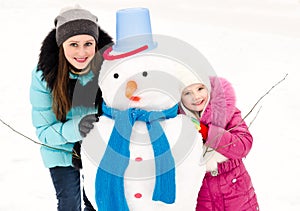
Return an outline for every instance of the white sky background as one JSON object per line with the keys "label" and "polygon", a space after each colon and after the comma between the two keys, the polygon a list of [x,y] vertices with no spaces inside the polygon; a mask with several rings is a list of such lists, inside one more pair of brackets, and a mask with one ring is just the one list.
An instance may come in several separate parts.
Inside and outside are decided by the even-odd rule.
{"label": "white sky background", "polygon": [[[62,7],[78,3],[98,16],[100,26],[115,38],[115,12],[119,9],[131,7],[147,7],[150,11],[153,33],[174,36],[191,44],[201,51],[214,68],[217,74],[231,81],[236,91],[238,105],[244,116],[262,95],[287,73],[287,79],[266,96],[259,105],[262,109],[250,129],[254,138],[253,148],[245,160],[246,165],[256,190],[261,210],[300,210],[300,155],[299,151],[300,145],[299,131],[300,109],[299,85],[300,75],[300,1],[296,0],[165,0],[116,0],[112,1],[96,0],[44,0],[0,0],[1,52],[1,81],[0,86],[1,94],[0,103],[1,109],[0,118],[18,130],[37,141],[31,122],[31,107],[29,101],[29,91],[31,72],[37,62],[42,40],[54,26],[53,20]],[[1,160],[0,177],[0,211],[39,210],[56,210],[55,193],[48,170],[43,166],[39,151],[39,146],[18,135],[4,125],[0,123],[0,156]],[[258,109],[258,107],[246,121],[251,122]]]}

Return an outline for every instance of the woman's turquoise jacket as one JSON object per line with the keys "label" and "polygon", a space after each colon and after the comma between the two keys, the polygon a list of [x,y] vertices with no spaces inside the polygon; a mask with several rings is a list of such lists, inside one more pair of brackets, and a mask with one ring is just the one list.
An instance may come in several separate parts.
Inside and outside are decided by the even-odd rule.
{"label": "woman's turquoise jacket", "polygon": [[[42,71],[35,68],[32,72],[32,78],[30,90],[30,100],[32,107],[32,121],[33,125],[36,129],[36,134],[38,138],[43,145],[40,150],[44,164],[48,168],[59,166],[72,166],[72,150],[75,142],[81,141],[82,138],[79,132],[78,125],[81,119],[87,114],[96,113],[96,108],[89,108],[81,106],[73,107],[67,114],[65,123],[58,121],[52,109],[52,96],[51,91],[47,86],[46,80],[42,80]],[[87,75],[81,76],[70,75],[70,77],[77,78],[83,86],[95,76],[91,70]]]}

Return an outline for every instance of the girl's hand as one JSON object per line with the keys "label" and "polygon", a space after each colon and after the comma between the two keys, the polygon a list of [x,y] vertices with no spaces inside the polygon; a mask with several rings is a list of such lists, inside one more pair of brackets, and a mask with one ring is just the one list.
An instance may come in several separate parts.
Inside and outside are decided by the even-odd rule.
{"label": "girl's hand", "polygon": [[192,117],[191,116],[192,123],[193,121],[195,128],[196,126],[197,131],[199,131],[201,133],[204,144],[206,140],[208,135],[208,126],[201,122],[200,122],[196,119]]}
{"label": "girl's hand", "polygon": [[200,128],[199,132],[201,133],[203,140],[204,144],[206,140],[208,135],[208,130],[209,130],[208,126],[201,122],[200,123]]}

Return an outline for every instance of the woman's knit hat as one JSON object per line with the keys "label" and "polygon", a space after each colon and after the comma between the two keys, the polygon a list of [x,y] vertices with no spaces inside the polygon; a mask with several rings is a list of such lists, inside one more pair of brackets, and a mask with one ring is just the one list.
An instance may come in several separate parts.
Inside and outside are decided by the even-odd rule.
{"label": "woman's knit hat", "polygon": [[90,12],[77,6],[73,7],[70,8],[70,7],[62,9],[60,13],[55,19],[54,23],[56,28],[56,41],[58,46],[60,46],[64,41],[73,36],[81,34],[85,34],[90,35],[94,37],[97,42],[99,34],[98,30],[98,26],[97,24],[98,18]]}

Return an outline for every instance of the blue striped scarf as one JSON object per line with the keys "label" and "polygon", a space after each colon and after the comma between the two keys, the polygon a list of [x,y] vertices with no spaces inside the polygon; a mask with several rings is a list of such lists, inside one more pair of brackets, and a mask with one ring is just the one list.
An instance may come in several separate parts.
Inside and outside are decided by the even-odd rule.
{"label": "blue striped scarf", "polygon": [[131,132],[135,121],[142,121],[146,123],[150,138],[155,158],[156,181],[152,200],[159,201],[170,204],[174,203],[175,199],[175,164],[167,138],[159,122],[164,119],[176,117],[178,108],[177,105],[169,109],[162,111],[152,111],[150,112],[135,108],[130,108],[123,111],[115,109],[109,107],[103,102],[102,108],[104,115],[115,120],[115,124],[113,129],[105,152],[98,168],[96,177],[95,188],[96,202],[99,210],[112,211],[124,211],[129,210],[126,200],[124,190],[124,173],[129,163],[130,153],[129,149]]}

